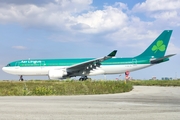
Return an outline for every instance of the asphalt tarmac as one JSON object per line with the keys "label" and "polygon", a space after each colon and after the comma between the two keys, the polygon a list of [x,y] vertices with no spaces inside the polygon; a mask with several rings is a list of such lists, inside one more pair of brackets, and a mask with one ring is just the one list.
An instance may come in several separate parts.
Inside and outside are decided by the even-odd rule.
{"label": "asphalt tarmac", "polygon": [[134,88],[131,92],[118,94],[102,95],[95,95],[61,96],[20,96],[0,97],[0,120],[42,120],[40,119],[47,120],[154,120],[180,120],[180,87],[159,87],[151,86],[153,87],[141,86],[134,86]]}

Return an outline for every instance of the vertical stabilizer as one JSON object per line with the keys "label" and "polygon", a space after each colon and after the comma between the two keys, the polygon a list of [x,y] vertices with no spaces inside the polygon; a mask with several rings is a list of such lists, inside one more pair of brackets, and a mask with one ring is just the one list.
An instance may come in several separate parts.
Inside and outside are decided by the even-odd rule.
{"label": "vertical stabilizer", "polygon": [[172,30],[164,30],[156,39],[143,53],[135,57],[141,57],[150,56],[154,56],[156,58],[164,56],[167,48],[168,46],[169,41],[172,33]]}

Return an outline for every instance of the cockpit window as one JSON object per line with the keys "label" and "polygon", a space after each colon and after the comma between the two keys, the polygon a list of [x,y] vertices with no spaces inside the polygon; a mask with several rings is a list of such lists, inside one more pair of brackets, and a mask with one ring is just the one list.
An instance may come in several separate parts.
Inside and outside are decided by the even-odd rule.
{"label": "cockpit window", "polygon": [[8,67],[11,65],[9,64],[7,65],[5,66]]}

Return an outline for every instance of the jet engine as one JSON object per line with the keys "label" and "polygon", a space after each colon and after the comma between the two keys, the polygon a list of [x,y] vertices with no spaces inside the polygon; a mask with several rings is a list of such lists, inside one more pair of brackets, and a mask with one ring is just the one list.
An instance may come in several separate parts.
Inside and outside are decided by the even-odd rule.
{"label": "jet engine", "polygon": [[67,74],[66,70],[64,69],[60,69],[58,70],[50,70],[49,73],[49,79],[52,79],[50,80],[55,79],[63,79]]}

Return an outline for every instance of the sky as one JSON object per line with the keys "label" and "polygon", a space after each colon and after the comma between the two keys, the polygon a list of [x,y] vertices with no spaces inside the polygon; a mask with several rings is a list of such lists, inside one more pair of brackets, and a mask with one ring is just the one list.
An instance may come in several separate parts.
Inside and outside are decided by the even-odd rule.
{"label": "sky", "polygon": [[[170,59],[170,61],[130,73],[130,76],[136,79],[149,79],[154,76],[160,79],[164,77],[180,78],[180,34],[180,0],[37,0],[0,0],[0,57],[1,55],[0,64],[1,68],[11,62],[16,60],[32,58],[96,58],[104,56],[114,50],[118,50],[116,57],[132,57],[137,55],[144,51],[156,38],[164,29],[173,30],[173,31],[169,45],[166,54],[178,54]],[[19,76],[12,75],[5,73],[0,69],[0,80],[18,80]],[[107,75],[105,79],[117,79],[115,78],[123,79],[124,75],[120,77],[117,75]],[[48,77],[27,76],[23,79],[48,79]],[[91,77],[95,79],[104,79],[104,75]]]}

